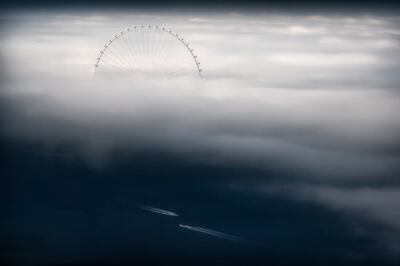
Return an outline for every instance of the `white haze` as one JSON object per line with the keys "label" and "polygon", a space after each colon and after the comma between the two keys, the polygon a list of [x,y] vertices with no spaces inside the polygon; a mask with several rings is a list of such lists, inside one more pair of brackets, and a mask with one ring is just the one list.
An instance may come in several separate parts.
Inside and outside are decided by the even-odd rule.
{"label": "white haze", "polygon": [[[0,43],[1,68],[2,134],[4,139],[17,140],[31,140],[42,143],[51,150],[64,143],[76,143],[89,158],[107,158],[107,154],[115,149],[148,150],[161,150],[205,162],[240,165],[264,169],[278,168],[302,171],[306,179],[322,182],[336,180],[356,186],[363,186],[368,182],[396,178],[400,168],[400,75],[400,42],[399,17],[364,15],[314,15],[262,13],[252,14],[228,13],[99,12],[53,12],[47,13],[19,13],[3,14]],[[163,25],[181,34],[195,50],[204,71],[204,79],[141,77],[114,77],[93,76],[92,69],[98,52],[106,41],[123,28],[142,24]],[[344,204],[353,201],[347,190],[340,192],[340,188],[331,189],[325,197],[318,193],[312,199],[323,202],[331,202],[335,209],[362,209],[369,201],[383,194],[361,192],[361,198],[369,197],[368,201],[359,199],[360,203]],[[369,206],[367,217],[399,230],[398,214],[383,215],[379,210],[388,201],[378,201]],[[390,191],[389,201],[398,199],[399,189]]]}

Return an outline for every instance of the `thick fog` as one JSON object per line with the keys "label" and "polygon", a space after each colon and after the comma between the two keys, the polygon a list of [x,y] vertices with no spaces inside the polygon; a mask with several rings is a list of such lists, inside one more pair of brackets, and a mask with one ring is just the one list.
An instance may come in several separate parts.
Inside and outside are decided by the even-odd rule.
{"label": "thick fog", "polygon": [[[396,232],[394,238],[400,240],[400,213],[396,208],[400,195],[398,179],[400,164],[400,17],[360,14],[351,15],[323,14],[318,15],[270,13],[144,12],[67,12],[35,12],[2,14],[0,38],[1,74],[1,89],[0,94],[2,123],[1,132],[3,141],[30,141],[41,144],[50,152],[55,152],[66,146],[71,148],[69,152],[100,164],[107,162],[109,154],[115,151],[161,151],[201,163],[254,168],[261,171],[272,169],[292,173],[298,177],[270,186],[268,180],[253,180],[250,175],[226,185],[254,190],[254,193],[279,193],[294,200],[311,200],[328,206],[339,213],[373,221]],[[98,52],[114,34],[127,27],[140,24],[166,26],[183,36],[198,56],[204,75],[203,79],[188,77],[162,77],[153,76],[135,77],[94,75],[93,68]],[[182,53],[187,53],[183,46]]]}

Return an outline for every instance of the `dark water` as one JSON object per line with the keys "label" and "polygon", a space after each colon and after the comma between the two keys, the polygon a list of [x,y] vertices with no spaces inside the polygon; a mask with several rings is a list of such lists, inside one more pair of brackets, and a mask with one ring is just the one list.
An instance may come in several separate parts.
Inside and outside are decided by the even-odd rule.
{"label": "dark water", "polygon": [[[117,153],[102,165],[93,166],[84,159],[68,152],[50,153],[34,146],[18,145],[2,145],[1,160],[1,201],[0,252],[3,265],[205,265],[353,265],[393,264],[369,237],[356,235],[350,226],[338,214],[319,205],[305,202],[298,202],[275,196],[262,195],[245,190],[229,189],[230,182],[239,183],[248,179],[276,180],[289,177],[277,172],[263,173],[250,169],[206,165],[159,153]],[[241,241],[233,241],[181,228],[177,224],[185,224],[202,227],[240,237]],[[138,205],[147,205],[179,213],[178,217],[162,215],[142,210]]]}

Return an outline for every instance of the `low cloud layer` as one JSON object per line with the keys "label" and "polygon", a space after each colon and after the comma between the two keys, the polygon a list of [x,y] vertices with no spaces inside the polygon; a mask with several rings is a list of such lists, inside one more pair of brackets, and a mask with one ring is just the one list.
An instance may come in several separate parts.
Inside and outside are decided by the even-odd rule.
{"label": "low cloud layer", "polygon": [[[107,158],[107,154],[117,150],[156,150],[184,156],[187,160],[255,168],[260,170],[279,169],[293,173],[301,173],[300,183],[316,182],[326,184],[339,183],[344,185],[315,190],[314,200],[342,210],[367,211],[366,217],[399,230],[398,211],[383,211],[383,205],[394,206],[400,196],[396,179],[400,169],[400,111],[399,76],[400,64],[399,17],[364,15],[349,16],[329,14],[314,15],[262,14],[217,14],[195,13],[187,15],[168,13],[74,13],[21,13],[3,14],[0,43],[1,69],[1,89],[0,93],[2,124],[1,134],[4,141],[31,141],[43,144],[50,152],[68,144],[89,158]],[[164,25],[181,34],[195,50],[204,70],[204,79],[175,77],[158,79],[154,77],[114,77],[93,75],[92,68],[99,50],[112,35],[125,27],[142,24]],[[363,189],[380,182],[396,186],[390,190],[378,188]],[[356,192],[349,192],[348,186],[357,187]],[[303,186],[296,191],[303,194]]]}

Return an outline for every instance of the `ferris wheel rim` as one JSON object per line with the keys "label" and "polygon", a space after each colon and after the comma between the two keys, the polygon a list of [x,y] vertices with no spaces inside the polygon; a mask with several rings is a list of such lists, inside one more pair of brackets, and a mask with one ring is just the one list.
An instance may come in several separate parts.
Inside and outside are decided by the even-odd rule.
{"label": "ferris wheel rim", "polygon": [[94,73],[96,73],[98,67],[100,62],[106,51],[115,41],[126,34],[128,34],[136,30],[143,30],[147,29],[148,30],[153,29],[151,30],[156,30],[167,33],[182,44],[186,48],[193,60],[198,74],[199,78],[203,78],[202,72],[204,71],[200,67],[200,63],[198,59],[198,56],[194,53],[194,49],[190,47],[188,42],[187,42],[181,37],[170,29],[166,27],[157,25],[156,26],[146,25],[137,26],[129,27],[124,30],[118,32],[117,34],[113,35],[114,37],[108,40],[103,46],[97,58],[96,57],[96,62],[94,66]]}

